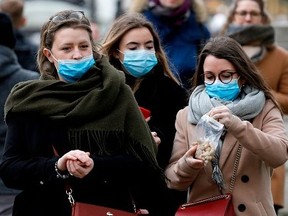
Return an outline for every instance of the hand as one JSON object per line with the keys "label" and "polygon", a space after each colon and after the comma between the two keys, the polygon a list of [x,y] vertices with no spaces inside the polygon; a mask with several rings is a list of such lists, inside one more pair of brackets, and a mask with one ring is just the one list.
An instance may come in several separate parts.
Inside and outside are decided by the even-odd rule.
{"label": "hand", "polygon": [[183,155],[185,161],[188,166],[194,169],[199,169],[204,167],[204,161],[200,159],[196,159],[195,156],[196,151],[198,147],[198,145],[193,145],[184,155],[184,157]]}
{"label": "hand", "polygon": [[229,128],[234,117],[235,116],[231,113],[230,109],[225,106],[218,106],[213,108],[208,112],[208,116],[209,116],[216,120],[222,124],[227,128]]}
{"label": "hand", "polygon": [[79,178],[83,178],[85,176],[93,169],[94,165],[92,158],[90,158],[90,153],[79,150],[71,150],[65,154],[60,158],[59,159],[57,165],[59,170],[64,171],[68,170],[67,171],[72,175]]}
{"label": "hand", "polygon": [[160,136],[159,138],[156,132],[151,132],[152,135],[157,146],[161,143],[161,141]]}

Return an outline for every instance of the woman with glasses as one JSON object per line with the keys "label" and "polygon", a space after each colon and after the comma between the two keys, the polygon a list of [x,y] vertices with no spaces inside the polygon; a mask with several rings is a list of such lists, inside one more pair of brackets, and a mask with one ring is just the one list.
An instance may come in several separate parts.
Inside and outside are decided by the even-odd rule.
{"label": "woman with glasses", "polygon": [[[272,94],[254,65],[237,42],[229,37],[214,37],[207,42],[199,56],[196,72],[193,78],[193,86],[188,106],[178,112],[176,120],[176,132],[172,154],[169,164],[165,171],[168,187],[179,190],[185,190],[189,187],[189,202],[229,192],[232,193],[235,215],[271,216],[275,215],[271,190],[271,176],[273,169],[285,163],[288,157],[288,140],[284,126],[281,112]],[[215,120],[223,125],[223,131],[219,134],[220,138],[212,158],[208,161],[197,159],[196,152],[200,145],[196,132],[198,123],[204,115]],[[230,183],[234,168],[237,172],[235,178],[234,187],[230,190]],[[239,155],[238,169],[234,167],[236,159]],[[210,140],[215,137],[211,135]]]}
{"label": "woman with glasses", "polygon": [[[188,95],[186,91],[180,86],[179,81],[175,78],[168,65],[168,61],[160,43],[160,39],[153,26],[141,13],[126,13],[115,20],[104,38],[101,51],[106,54],[109,58],[110,63],[118,69],[125,71],[126,82],[131,88],[139,106],[149,110],[151,115],[148,121],[151,132],[156,133],[160,143],[158,144],[157,159],[160,166],[164,169],[167,165],[171,154],[175,130],[175,121],[177,112],[187,104]],[[171,201],[170,204],[166,203],[166,210],[171,209],[171,216],[175,214],[175,211],[178,207],[186,198],[186,193],[175,192],[171,190],[168,195]]]}
{"label": "woman with glasses", "polygon": [[[271,19],[265,8],[265,0],[238,0],[233,3],[229,14],[227,23],[222,33],[227,35],[239,42],[242,46],[244,50],[257,67],[272,90],[272,93],[282,109],[284,114],[288,115],[288,51],[276,44],[275,38],[275,32],[274,28],[271,24]],[[285,165],[284,165],[274,170],[272,178],[272,190],[275,210],[277,213],[279,209],[284,207],[285,179]]]}
{"label": "woman with glasses", "polygon": [[3,157],[0,167],[0,176],[8,187],[23,190],[15,199],[13,216],[71,216],[71,205],[65,192],[65,184],[72,188],[72,195],[75,201],[96,204],[123,210],[134,212],[134,207],[147,209],[151,215],[160,215],[156,208],[161,208],[159,201],[159,188],[165,185],[164,176],[156,160],[156,145],[147,124],[140,111],[129,86],[125,84],[124,73],[111,66],[106,58],[100,55],[93,44],[92,32],[89,21],[81,11],[64,10],[58,13],[50,18],[43,26],[41,32],[41,40],[38,55],[38,63],[41,74],[40,80],[20,83],[14,87],[5,104],[5,120],[8,126]]}

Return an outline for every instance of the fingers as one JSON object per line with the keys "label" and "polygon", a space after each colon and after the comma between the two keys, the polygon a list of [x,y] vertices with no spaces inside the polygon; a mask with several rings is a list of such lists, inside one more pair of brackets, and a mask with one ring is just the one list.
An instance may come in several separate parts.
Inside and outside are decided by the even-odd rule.
{"label": "fingers", "polygon": [[91,165],[87,166],[81,162],[77,160],[78,161],[68,160],[66,164],[67,169],[70,174],[71,175],[79,178],[83,178],[84,177],[92,170],[93,166],[93,161],[94,160],[90,159],[91,162],[89,164]]}
{"label": "fingers", "polygon": [[161,143],[161,141],[160,136],[159,138],[157,132],[151,132],[151,136],[152,135],[155,142],[157,146]]}
{"label": "fingers", "polygon": [[197,149],[198,145],[194,145],[185,153],[186,157],[194,157],[195,154]]}
{"label": "fingers", "polygon": [[92,169],[94,164],[93,165],[93,161],[90,157],[90,153],[79,150],[71,150],[62,156],[58,161],[58,166],[59,170],[63,171],[67,170],[70,174],[71,175],[81,178],[88,174]]}

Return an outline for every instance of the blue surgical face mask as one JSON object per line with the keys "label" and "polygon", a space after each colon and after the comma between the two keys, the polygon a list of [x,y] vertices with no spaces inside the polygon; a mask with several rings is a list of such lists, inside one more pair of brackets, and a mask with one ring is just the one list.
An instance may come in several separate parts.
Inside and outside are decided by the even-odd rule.
{"label": "blue surgical face mask", "polygon": [[79,60],[69,59],[62,60],[58,59],[58,60],[51,54],[54,59],[58,62],[58,67],[57,69],[59,74],[66,82],[71,83],[78,81],[95,63],[95,61],[92,53],[91,55],[90,55],[80,59]]}
{"label": "blue surgical face mask", "polygon": [[230,83],[226,84],[222,83],[220,80],[216,80],[212,85],[205,84],[206,88],[206,92],[210,97],[211,98],[217,98],[224,101],[232,101],[236,99],[240,92],[240,89],[238,83],[238,79],[232,79],[232,81]]}
{"label": "blue surgical face mask", "polygon": [[139,50],[126,50],[124,53],[124,57],[123,62],[121,62],[127,71],[129,73],[133,76],[137,78],[140,78],[144,76],[150,72],[158,62],[157,58],[154,51],[147,50],[143,49]]}

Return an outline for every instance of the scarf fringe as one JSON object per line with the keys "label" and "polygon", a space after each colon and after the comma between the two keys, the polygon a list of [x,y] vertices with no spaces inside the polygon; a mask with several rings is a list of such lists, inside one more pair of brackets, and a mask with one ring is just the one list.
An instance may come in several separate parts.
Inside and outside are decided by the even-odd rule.
{"label": "scarf fringe", "polygon": [[102,156],[108,156],[118,152],[122,153],[126,153],[134,156],[141,161],[150,162],[152,161],[152,165],[155,170],[160,168],[155,158],[150,152],[148,148],[134,139],[130,137],[125,137],[124,132],[120,131],[106,131],[86,130],[82,130],[74,129],[70,130],[68,135],[71,148],[74,149],[79,149],[85,151],[90,151],[91,155]]}

